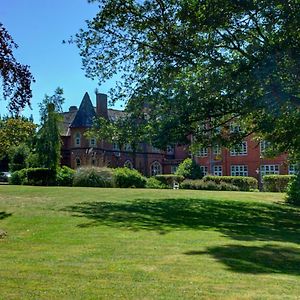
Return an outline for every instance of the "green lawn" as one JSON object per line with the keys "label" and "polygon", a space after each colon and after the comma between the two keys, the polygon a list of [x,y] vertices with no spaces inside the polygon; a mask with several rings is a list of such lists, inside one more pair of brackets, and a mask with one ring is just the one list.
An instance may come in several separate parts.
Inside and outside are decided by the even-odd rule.
{"label": "green lawn", "polygon": [[282,194],[167,190],[111,189],[2,186],[0,188],[0,229],[5,230],[8,236],[0,240],[0,299],[300,299],[300,210],[284,204]]}

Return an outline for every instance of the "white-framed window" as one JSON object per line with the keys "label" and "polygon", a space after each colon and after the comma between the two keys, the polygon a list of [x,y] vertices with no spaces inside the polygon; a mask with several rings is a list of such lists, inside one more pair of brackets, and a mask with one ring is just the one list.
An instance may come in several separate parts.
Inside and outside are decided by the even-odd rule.
{"label": "white-framed window", "polygon": [[167,145],[166,151],[167,155],[173,155],[174,153],[174,147],[170,145]]}
{"label": "white-framed window", "polygon": [[260,168],[260,173],[262,178],[265,175],[270,175],[274,174],[278,175],[279,173],[279,165],[261,165]]}
{"label": "white-framed window", "polygon": [[79,168],[81,165],[81,161],[79,157],[76,157],[75,162],[76,168]]}
{"label": "white-framed window", "polygon": [[80,146],[81,144],[81,135],[78,131],[75,135],[75,146]]}
{"label": "white-framed window", "polygon": [[175,174],[178,168],[178,165],[171,165],[171,174]]}
{"label": "white-framed window", "polygon": [[233,122],[231,123],[230,124],[230,133],[237,133],[241,132],[241,128],[239,124]]}
{"label": "white-framed window", "polygon": [[151,146],[151,152],[156,153],[160,153],[160,149],[157,148],[153,146]]}
{"label": "white-framed window", "polygon": [[133,164],[130,160],[126,160],[124,163],[124,167],[126,167],[130,169],[133,169]]}
{"label": "white-framed window", "polygon": [[205,176],[208,174],[208,167],[206,166],[200,166],[201,171],[204,177]]}
{"label": "white-framed window", "polygon": [[297,174],[296,173],[297,169],[296,168],[296,164],[290,164],[288,167],[288,174],[291,175]]}
{"label": "white-framed window", "polygon": [[131,152],[132,150],[132,146],[129,144],[125,144],[124,149],[126,151]]}
{"label": "white-framed window", "polygon": [[208,155],[208,148],[201,148],[196,152],[196,156],[199,157],[207,157]]}
{"label": "white-framed window", "polygon": [[92,137],[91,139],[90,137],[89,143],[90,147],[95,147],[96,145],[96,138]]}
{"label": "white-framed window", "polygon": [[222,166],[220,165],[215,165],[213,168],[213,175],[216,176],[222,176],[223,174],[222,170]]}
{"label": "white-framed window", "polygon": [[248,166],[246,165],[231,165],[231,176],[248,176]]}
{"label": "white-framed window", "polygon": [[162,168],[161,164],[157,161],[156,161],[152,163],[150,167],[150,175],[153,176],[162,174]]}
{"label": "white-framed window", "polygon": [[263,140],[261,141],[260,142],[260,154],[263,155],[264,155],[266,151],[270,146],[271,143],[267,141]]}
{"label": "white-framed window", "polygon": [[213,150],[213,154],[216,155],[221,155],[221,146],[219,145],[214,145],[212,149]]}
{"label": "white-framed window", "polygon": [[116,151],[120,151],[120,147],[119,147],[118,143],[113,143],[112,146],[113,150]]}
{"label": "white-framed window", "polygon": [[230,156],[243,156],[247,155],[247,142],[245,141],[244,140],[241,144],[237,145],[233,148],[230,151]]}

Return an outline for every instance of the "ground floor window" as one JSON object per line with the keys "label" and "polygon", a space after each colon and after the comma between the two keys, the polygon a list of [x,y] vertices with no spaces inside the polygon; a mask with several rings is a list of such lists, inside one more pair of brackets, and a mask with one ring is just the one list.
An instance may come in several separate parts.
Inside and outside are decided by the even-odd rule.
{"label": "ground floor window", "polygon": [[130,160],[126,160],[124,164],[124,167],[131,169],[133,169],[133,164]]}
{"label": "ground floor window", "polygon": [[289,175],[293,175],[296,174],[296,164],[290,164],[288,167],[288,173]]}
{"label": "ground floor window", "polygon": [[208,167],[206,166],[200,166],[201,171],[204,177],[205,176],[208,174]]}
{"label": "ground floor window", "polygon": [[260,168],[260,173],[262,178],[265,175],[273,174],[277,174],[278,176],[279,172],[279,166],[277,165],[261,165]]}
{"label": "ground floor window", "polygon": [[231,176],[248,176],[248,166],[246,165],[231,165]]}
{"label": "ground floor window", "polygon": [[150,175],[153,176],[162,174],[162,167],[160,163],[156,161],[152,163],[150,167]]}
{"label": "ground floor window", "polygon": [[81,161],[79,157],[78,156],[75,160],[76,167],[79,168],[81,165]]}
{"label": "ground floor window", "polygon": [[178,165],[172,165],[171,168],[171,174],[175,174],[178,168]]}
{"label": "ground floor window", "polygon": [[222,170],[222,166],[220,165],[216,165],[218,166],[214,166],[213,169],[213,175],[216,176],[222,176],[223,174]]}

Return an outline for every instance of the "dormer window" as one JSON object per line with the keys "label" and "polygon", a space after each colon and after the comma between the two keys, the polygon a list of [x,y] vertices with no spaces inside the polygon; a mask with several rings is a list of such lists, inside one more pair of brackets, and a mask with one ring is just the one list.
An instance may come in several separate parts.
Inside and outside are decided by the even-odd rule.
{"label": "dormer window", "polygon": [[80,146],[81,142],[81,135],[78,131],[75,136],[75,146]]}

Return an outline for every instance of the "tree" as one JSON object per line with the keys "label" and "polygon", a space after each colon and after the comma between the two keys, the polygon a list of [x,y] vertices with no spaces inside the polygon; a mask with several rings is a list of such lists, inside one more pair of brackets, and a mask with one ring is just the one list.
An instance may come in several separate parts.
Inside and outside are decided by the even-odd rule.
{"label": "tree", "polygon": [[7,117],[0,120],[0,159],[8,155],[12,147],[16,147],[24,143],[28,146],[32,145],[32,140],[35,135],[36,125],[30,120],[24,117]]}
{"label": "tree", "polygon": [[187,158],[179,165],[177,170],[175,174],[181,176],[182,176],[187,179],[199,179],[203,177],[203,174],[200,167],[195,161],[190,158]]}
{"label": "tree", "polygon": [[38,158],[39,163],[41,167],[52,169],[56,171],[60,163],[61,153],[61,142],[59,124],[61,120],[62,105],[64,101],[63,95],[63,91],[61,88],[57,88],[52,96],[45,95],[45,97],[40,105],[41,125],[39,130],[37,134],[36,151]]}
{"label": "tree", "polygon": [[32,75],[29,70],[29,66],[20,64],[15,58],[12,51],[18,47],[10,35],[5,28],[1,22],[0,25],[0,76],[2,80],[3,95],[4,99],[9,100],[9,105],[8,107],[11,112],[19,115],[20,111],[27,105],[31,106],[30,105],[30,100],[32,96],[31,83],[34,79]]}
{"label": "tree", "polygon": [[[93,2],[99,2],[100,12],[87,24],[89,29],[80,31],[72,41],[78,44],[87,76],[106,80],[121,71],[123,80],[113,92],[114,98],[128,100],[128,110],[133,113],[143,112],[147,108],[149,130],[157,146],[162,147],[173,142],[187,142],[187,138],[192,134],[196,143],[211,145],[217,142],[225,144],[236,143],[253,132],[274,142],[278,147],[278,151],[300,152],[300,136],[298,132],[300,121],[300,37],[298,28],[300,24],[300,3],[296,0],[264,0],[240,1],[224,0],[221,5],[219,0],[146,0],[142,1],[106,0],[89,0]],[[232,133],[228,127],[232,120],[240,122],[243,129],[240,133]]]}

